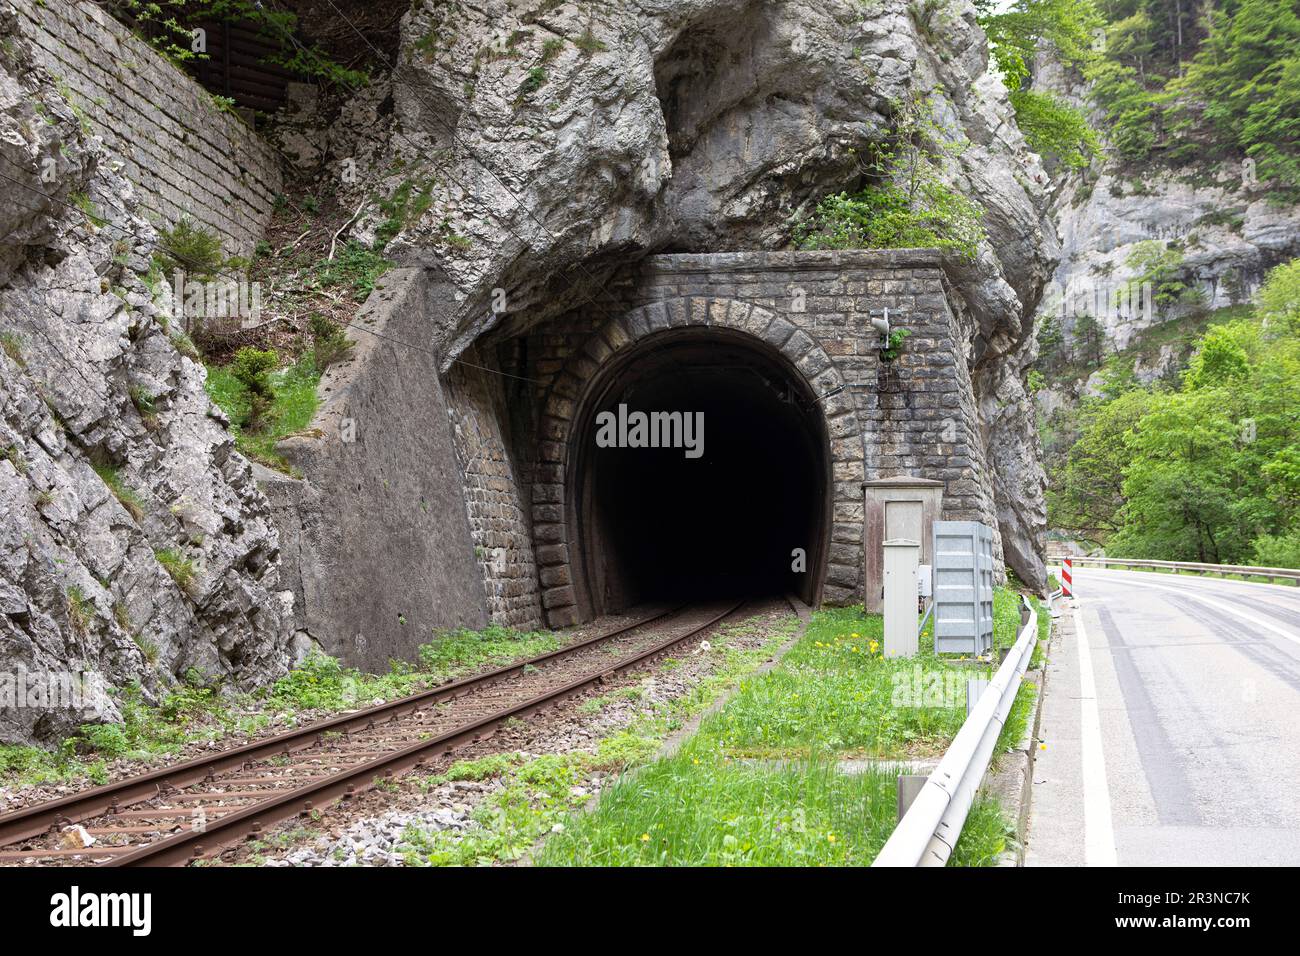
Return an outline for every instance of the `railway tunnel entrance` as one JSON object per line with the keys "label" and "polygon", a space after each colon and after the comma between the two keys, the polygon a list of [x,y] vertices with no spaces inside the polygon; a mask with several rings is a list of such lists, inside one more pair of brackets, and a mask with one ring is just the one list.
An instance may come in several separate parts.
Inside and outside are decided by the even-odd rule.
{"label": "railway tunnel entrance", "polygon": [[755,336],[722,328],[681,328],[655,333],[621,352],[591,380],[579,405],[570,440],[567,515],[575,600],[582,618],[619,611],[642,602],[752,596],[793,592],[810,604],[817,602],[825,570],[831,502],[829,439],[821,409],[803,377],[784,356]]}

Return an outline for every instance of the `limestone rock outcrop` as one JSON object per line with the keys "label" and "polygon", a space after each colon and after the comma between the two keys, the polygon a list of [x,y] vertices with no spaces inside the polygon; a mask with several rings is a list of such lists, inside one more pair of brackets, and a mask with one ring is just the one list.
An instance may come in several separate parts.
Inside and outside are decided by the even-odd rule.
{"label": "limestone rock outcrop", "polygon": [[[278,539],[265,501],[205,392],[203,366],[182,353],[169,330],[167,285],[149,269],[157,233],[137,208],[131,185],[81,125],[12,29],[14,11],[0,4],[0,153],[0,337],[0,666],[8,694],[0,703],[0,742],[56,742],[86,720],[115,718],[120,699],[113,691],[137,682],[148,700],[193,668],[206,680],[251,685],[285,672],[289,635],[278,580]],[[62,674],[81,690],[61,708],[33,696],[58,685]]]}

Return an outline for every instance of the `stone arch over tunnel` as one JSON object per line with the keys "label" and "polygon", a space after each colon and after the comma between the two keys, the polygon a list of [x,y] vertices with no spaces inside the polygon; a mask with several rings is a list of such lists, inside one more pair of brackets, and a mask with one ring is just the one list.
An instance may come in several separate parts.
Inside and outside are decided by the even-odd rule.
{"label": "stone arch over tunnel", "polygon": [[[648,600],[791,590],[810,604],[819,601],[830,561],[832,520],[857,505],[849,483],[835,480],[842,460],[862,461],[862,437],[839,398],[846,384],[824,350],[809,336],[770,310],[736,300],[695,296],[651,303],[604,322],[571,357],[545,398],[538,452],[538,477],[533,486],[533,526],[545,614],[551,626],[561,626]],[[682,448],[652,449],[600,448],[595,441],[598,414],[623,404],[631,411],[703,412],[704,454],[691,460]],[[791,572],[793,548],[806,552],[806,571]]]}

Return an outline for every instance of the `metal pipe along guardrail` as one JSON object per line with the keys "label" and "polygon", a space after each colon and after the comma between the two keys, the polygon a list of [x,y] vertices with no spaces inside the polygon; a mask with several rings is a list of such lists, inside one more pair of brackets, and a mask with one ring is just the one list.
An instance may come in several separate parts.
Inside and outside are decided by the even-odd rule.
{"label": "metal pipe along guardrail", "polygon": [[[1228,565],[1191,562],[1181,562],[1141,559],[1129,559],[1079,555],[1068,555],[1074,564],[1089,564],[1105,567],[1111,566],[1120,567],[1156,568],[1203,573],[1220,574],[1233,574],[1247,576],[1266,577],[1276,580],[1289,580],[1300,584],[1300,569]],[[1054,561],[1059,563],[1063,556],[1049,557],[1049,563]]]}
{"label": "metal pipe along guardrail", "polygon": [[935,770],[930,776],[872,865],[904,867],[945,865],[958,838],[988,766],[1037,641],[1037,613],[1025,599],[1028,617],[1014,645],[992,679]]}

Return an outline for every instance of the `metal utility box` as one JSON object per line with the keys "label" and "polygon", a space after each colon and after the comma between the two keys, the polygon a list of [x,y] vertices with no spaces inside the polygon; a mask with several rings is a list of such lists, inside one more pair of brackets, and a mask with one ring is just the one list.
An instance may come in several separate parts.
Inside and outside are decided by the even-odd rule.
{"label": "metal utility box", "polygon": [[934,587],[934,620],[935,650],[939,653],[958,653],[974,656],[990,653],[992,646],[993,614],[993,531],[980,522],[937,521],[933,523]]}
{"label": "metal utility box", "polygon": [[932,565],[932,525],[941,514],[944,482],[907,476],[897,476],[863,482],[864,495],[864,607],[869,614],[883,611],[883,544],[886,540],[905,539],[920,542],[920,565]]}
{"label": "metal utility box", "polygon": [[899,539],[883,541],[884,565],[884,657],[914,657],[918,649],[917,576],[920,542],[916,540]]}

